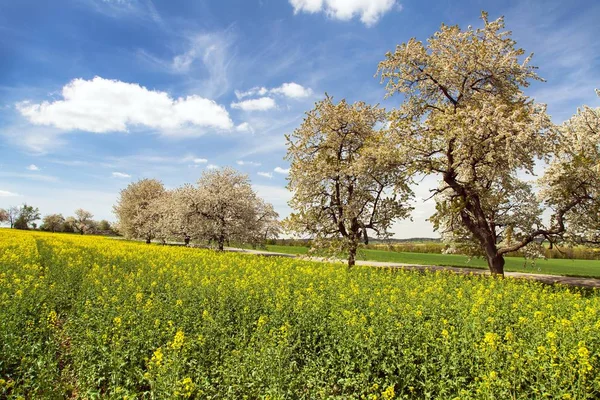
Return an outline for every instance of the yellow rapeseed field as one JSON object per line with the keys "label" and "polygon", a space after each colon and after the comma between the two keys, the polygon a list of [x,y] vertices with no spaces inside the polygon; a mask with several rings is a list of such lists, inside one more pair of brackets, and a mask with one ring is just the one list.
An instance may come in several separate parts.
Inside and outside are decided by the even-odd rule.
{"label": "yellow rapeseed field", "polygon": [[538,283],[495,278],[383,270],[357,267],[349,271],[343,266],[280,258],[267,258],[194,249],[140,244],[96,237],[22,232],[0,229],[0,398],[30,399],[57,398],[163,399],[172,398],[340,398],[389,399],[398,398],[483,399],[534,398],[575,399],[600,398],[600,292],[545,286]]}

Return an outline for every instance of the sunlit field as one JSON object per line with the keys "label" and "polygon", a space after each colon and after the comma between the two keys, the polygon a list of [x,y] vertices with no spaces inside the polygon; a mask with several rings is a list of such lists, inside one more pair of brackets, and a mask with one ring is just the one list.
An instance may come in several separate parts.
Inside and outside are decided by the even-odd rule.
{"label": "sunlit field", "polygon": [[274,398],[350,398],[383,399],[403,398],[572,399],[600,397],[600,292],[516,280],[448,274],[395,271],[320,263],[274,257],[268,258],[179,247],[156,246],[94,237],[0,230],[0,398]]}

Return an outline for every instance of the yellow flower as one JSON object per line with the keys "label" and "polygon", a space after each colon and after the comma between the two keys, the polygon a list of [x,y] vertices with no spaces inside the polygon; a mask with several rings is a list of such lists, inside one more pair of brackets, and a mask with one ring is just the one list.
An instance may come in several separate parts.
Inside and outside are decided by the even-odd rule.
{"label": "yellow flower", "polygon": [[152,364],[158,367],[160,367],[162,363],[163,359],[163,355],[162,348],[159,347],[158,349],[154,351],[151,361],[151,366]]}
{"label": "yellow flower", "polygon": [[54,325],[56,324],[58,319],[57,314],[53,309],[48,315],[47,319],[48,325]]}
{"label": "yellow flower", "polygon": [[183,331],[179,330],[176,334],[172,343],[171,346],[174,349],[180,349],[183,345],[185,336]]}
{"label": "yellow flower", "polygon": [[495,349],[497,345],[498,339],[499,338],[497,334],[495,333],[489,332],[484,334],[484,342],[490,347]]}
{"label": "yellow flower", "polygon": [[389,400],[394,399],[395,397],[394,385],[391,385],[381,394],[382,398],[382,399]]}
{"label": "yellow flower", "polygon": [[264,326],[267,323],[268,319],[266,316],[263,316],[261,315],[258,320],[257,323],[257,327],[260,328]]}

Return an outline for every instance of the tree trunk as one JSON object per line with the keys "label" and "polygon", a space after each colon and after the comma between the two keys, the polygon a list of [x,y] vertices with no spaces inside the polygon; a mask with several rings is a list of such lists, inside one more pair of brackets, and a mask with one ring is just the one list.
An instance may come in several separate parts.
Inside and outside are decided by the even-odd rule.
{"label": "tree trunk", "polygon": [[220,236],[218,240],[218,249],[219,251],[223,251],[224,250],[224,246],[225,240],[224,236]]}
{"label": "tree trunk", "polygon": [[357,246],[353,245],[352,245],[349,250],[348,265],[349,270],[351,267],[355,266],[356,253],[357,251]]}
{"label": "tree trunk", "polygon": [[504,256],[503,256],[499,254],[492,254],[494,255],[489,255],[487,256],[488,266],[492,275],[499,275],[504,276]]}
{"label": "tree trunk", "polygon": [[149,238],[146,239],[146,244],[151,244],[151,239]]}

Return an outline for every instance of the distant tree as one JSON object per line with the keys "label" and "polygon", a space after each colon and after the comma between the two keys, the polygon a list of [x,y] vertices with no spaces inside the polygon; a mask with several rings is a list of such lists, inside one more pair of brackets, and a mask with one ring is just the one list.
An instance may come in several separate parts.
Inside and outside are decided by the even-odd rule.
{"label": "distant tree", "polygon": [[35,228],[34,221],[39,220],[40,216],[39,209],[33,207],[26,204],[23,204],[19,210],[18,216],[14,223],[14,228],[23,230],[27,230],[31,228]]}
{"label": "distant tree", "polygon": [[148,243],[157,236],[161,215],[158,209],[165,191],[163,184],[159,181],[154,179],[145,179],[129,184],[126,189],[121,190],[117,204],[112,208],[118,220],[119,232],[128,238],[143,239]]}
{"label": "distant tree", "polygon": [[165,242],[170,239],[180,241],[184,240],[194,229],[190,212],[187,208],[187,203],[186,198],[189,194],[189,190],[195,190],[189,185],[170,191],[165,191],[161,197],[153,200],[152,205],[158,216],[155,226],[155,233],[157,238]]}
{"label": "distant tree", "polygon": [[9,222],[9,215],[7,210],[3,209],[0,208],[0,224],[5,222]]}
{"label": "distant tree", "polygon": [[43,218],[43,223],[40,229],[52,232],[62,232],[64,228],[65,220],[62,214],[53,214],[47,215]]}
{"label": "distant tree", "polygon": [[20,212],[20,208],[16,206],[10,206],[7,211],[8,221],[10,225],[10,228],[13,228],[16,221],[19,216]]}
{"label": "distant tree", "polygon": [[112,230],[111,226],[109,221],[103,219],[98,222],[97,227],[98,230],[104,233],[110,233]]}
{"label": "distant tree", "polygon": [[275,239],[278,237],[281,232],[281,224],[279,220],[278,221],[279,215],[274,209],[272,205],[259,198],[257,198],[255,205],[255,217],[253,220],[253,226],[248,227],[249,234],[248,241],[255,248],[266,244],[268,240]]}
{"label": "distant tree", "polygon": [[65,219],[65,221],[63,225],[63,232],[70,233],[75,233],[77,232],[76,228],[77,222],[75,218],[76,217],[70,216]]}
{"label": "distant tree", "polygon": [[199,180],[197,187],[186,185],[178,191],[177,198],[183,208],[182,219],[190,236],[208,241],[215,244],[218,250],[223,250],[225,243],[232,241],[251,243],[257,230],[262,228],[260,220],[261,216],[265,220],[273,218],[273,214],[265,204],[260,200],[252,189],[248,176],[229,168],[224,169],[205,172]]}
{"label": "distant tree", "polygon": [[328,95],[312,111],[308,112],[301,126],[287,137],[288,147],[287,159],[291,162],[288,187],[294,194],[289,204],[294,211],[285,222],[287,228],[296,233],[314,236],[314,246],[327,249],[331,252],[348,252],[348,267],[355,265],[356,252],[361,241],[368,245],[368,232],[373,231],[379,236],[385,237],[394,219],[406,217],[411,209],[406,204],[411,195],[405,176],[396,165],[397,160],[391,155],[385,134],[376,128],[387,120],[385,110],[360,102],[350,105],[343,100],[336,105]]}
{"label": "distant tree", "polygon": [[93,229],[95,226],[93,219],[93,214],[87,210],[81,209],[76,209],[74,219],[70,221],[73,224],[74,230],[82,235],[93,232]]}

